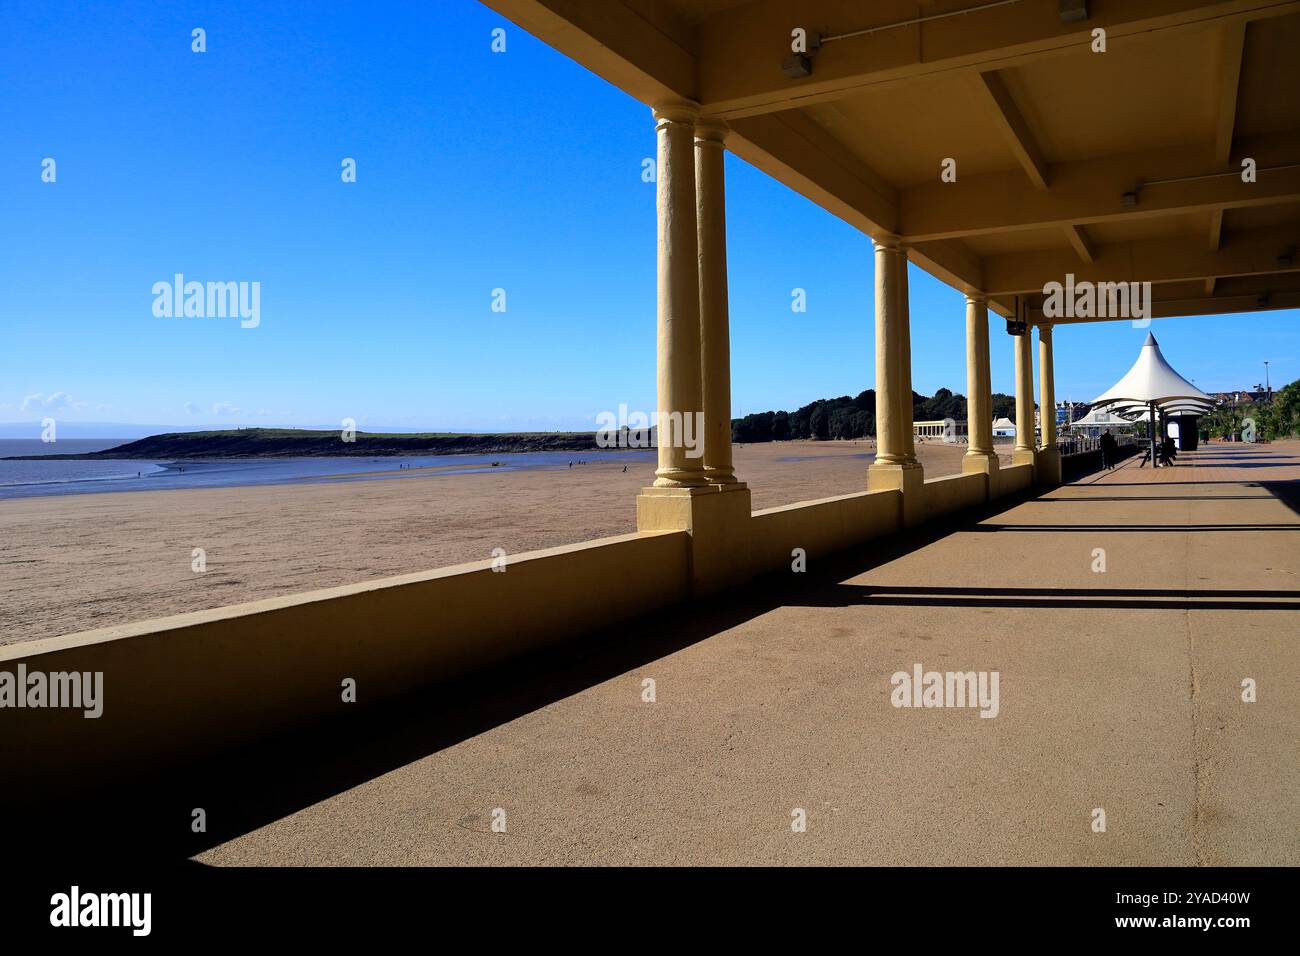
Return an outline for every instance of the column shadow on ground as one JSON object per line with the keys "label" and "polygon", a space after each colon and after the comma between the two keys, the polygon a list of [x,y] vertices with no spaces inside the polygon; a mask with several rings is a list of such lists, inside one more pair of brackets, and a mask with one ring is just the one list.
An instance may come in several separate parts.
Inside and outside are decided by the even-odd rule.
{"label": "column shadow on ground", "polygon": [[1300,590],[1249,590],[1114,588],[1077,589],[1061,588],[1011,588],[924,586],[895,586],[839,584],[824,603],[802,602],[800,606],[893,606],[983,608],[1112,609],[1234,610],[1280,610],[1300,612]]}
{"label": "column shadow on ground", "polygon": [[[7,849],[103,867],[143,859],[180,861],[586,689],[629,672],[783,606],[817,607],[898,603],[945,606],[1299,609],[1300,593],[1287,591],[1169,591],[1134,589],[1066,590],[863,587],[842,582],[955,534],[992,530],[983,523],[1040,496],[1030,491],[913,532],[870,541],[857,549],[815,560],[807,573],[771,575],[720,597],[690,604],[666,630],[662,616],[600,631],[464,681],[428,688],[400,700],[358,708],[348,720],[336,719],[290,733],[272,734],[256,745],[226,752],[197,754],[189,763],[148,769],[124,768],[116,777],[88,780],[75,793],[17,794],[0,789],[0,813],[14,824],[6,832]],[[207,832],[191,832],[191,813],[196,806],[206,810]],[[991,528],[1024,530],[1001,522]]]}

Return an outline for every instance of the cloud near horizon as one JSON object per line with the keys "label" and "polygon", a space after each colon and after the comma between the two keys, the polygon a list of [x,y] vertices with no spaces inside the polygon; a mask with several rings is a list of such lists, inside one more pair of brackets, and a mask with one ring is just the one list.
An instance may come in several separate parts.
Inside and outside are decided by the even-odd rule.
{"label": "cloud near horizon", "polygon": [[20,411],[25,412],[39,411],[46,412],[70,408],[82,409],[90,406],[89,402],[75,402],[67,392],[59,391],[50,394],[36,393],[26,396],[21,403]]}

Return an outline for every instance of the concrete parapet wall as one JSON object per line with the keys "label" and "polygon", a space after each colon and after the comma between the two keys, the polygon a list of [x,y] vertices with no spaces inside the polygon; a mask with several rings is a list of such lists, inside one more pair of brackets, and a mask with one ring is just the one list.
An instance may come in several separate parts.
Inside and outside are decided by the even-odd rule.
{"label": "concrete parapet wall", "polygon": [[947,476],[928,480],[924,483],[925,511],[926,521],[961,510],[983,504],[986,498],[987,475],[980,473]]}
{"label": "concrete parapet wall", "polygon": [[997,496],[1003,496],[1027,489],[1033,484],[1033,466],[1030,464],[1009,465],[1000,469],[998,483]]}
{"label": "concrete parapet wall", "polygon": [[[454,678],[686,598],[688,579],[688,536],[683,532],[633,534],[510,556],[502,573],[486,561],[14,645],[0,648],[0,670],[103,672],[103,713],[93,720],[72,709],[6,709],[0,712],[0,752],[4,753],[6,787],[70,777],[83,780],[95,769],[190,755],[254,739],[268,731],[303,725],[340,712]],[[343,703],[342,683],[355,679],[357,704]]]}
{"label": "concrete parapet wall", "polygon": [[751,521],[751,547],[757,571],[770,571],[791,565],[793,548],[803,548],[810,558],[824,556],[898,530],[901,511],[901,492],[894,490],[864,492],[789,505],[755,512]]}
{"label": "concrete parapet wall", "polygon": [[[703,575],[710,591],[743,582],[756,573],[788,569],[798,547],[811,562],[902,529],[904,491],[884,488],[748,513],[748,492],[691,496],[682,529],[664,528],[506,557],[504,573],[486,561],[8,646],[0,648],[0,672],[103,672],[103,715],[89,720],[77,709],[29,708],[0,710],[0,742],[8,786],[57,785],[109,767],[120,771],[257,740],[267,733],[308,725],[348,708],[387,700],[421,687],[437,685],[700,594]],[[922,520],[933,520],[985,503],[985,473],[934,478],[914,488]],[[1034,467],[1026,464],[1000,469],[994,495],[1009,495],[1030,487]],[[355,681],[357,704],[343,702],[343,682]],[[660,507],[654,512],[668,524],[676,512]]]}

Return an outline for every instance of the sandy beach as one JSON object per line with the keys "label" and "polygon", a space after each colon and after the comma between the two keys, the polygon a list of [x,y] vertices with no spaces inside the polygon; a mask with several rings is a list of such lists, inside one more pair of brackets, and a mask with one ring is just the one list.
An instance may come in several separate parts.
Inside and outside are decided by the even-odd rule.
{"label": "sandy beach", "polygon": [[[594,453],[587,464],[570,469],[451,475],[405,471],[390,479],[267,486],[104,493],[0,501],[0,643],[13,643],[490,558],[497,547],[511,554],[635,531],[635,494],[653,481],[653,463],[627,469]],[[864,442],[784,442],[736,447],[737,475],[750,485],[755,510],[863,490],[872,444]],[[917,452],[929,478],[959,472],[964,446],[921,444]],[[205,549],[207,570],[196,574],[191,567],[193,548]]]}

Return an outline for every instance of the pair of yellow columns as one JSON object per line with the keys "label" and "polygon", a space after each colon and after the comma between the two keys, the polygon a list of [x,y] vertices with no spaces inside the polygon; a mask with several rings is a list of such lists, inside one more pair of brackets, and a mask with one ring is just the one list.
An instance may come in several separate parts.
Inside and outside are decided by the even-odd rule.
{"label": "pair of yellow columns", "polygon": [[1059,485],[1062,479],[1061,462],[1057,441],[1054,383],[1054,371],[1052,326],[1048,324],[1038,325],[1039,343],[1039,357],[1041,438],[1042,444],[1038,451],[1035,464],[1035,474],[1038,484]]}
{"label": "pair of yellow columns", "polygon": [[[924,520],[923,469],[915,457],[912,405],[909,308],[905,250],[896,239],[876,240],[876,326],[877,454],[869,473],[869,489],[900,489],[903,493],[903,525],[912,526]],[[1039,325],[1040,375],[1039,405],[1042,411],[1042,449],[1035,448],[1032,340],[1029,332],[1015,338],[1017,436],[1012,463],[1033,465],[1038,483],[1060,484],[1060,460],[1056,445],[1054,382],[1051,325]],[[964,474],[985,474],[987,497],[998,495],[999,462],[993,444],[988,312],[986,296],[973,294],[966,297],[968,449],[961,466]]]}
{"label": "pair of yellow columns", "polygon": [[727,286],[724,163],[725,125],[700,119],[696,110],[686,104],[656,108],[657,163],[656,167],[658,302],[657,375],[659,414],[658,465],[654,487],[676,489],[736,484],[731,447],[728,290]]}
{"label": "pair of yellow columns", "polygon": [[1032,352],[1032,341],[1029,329],[1015,339],[1017,420],[1016,443],[1013,452],[1013,464],[1031,464],[1035,470],[1035,481],[1041,484],[1056,485],[1061,483],[1061,465],[1057,441],[1054,383],[1054,369],[1052,328],[1051,324],[1040,324],[1038,328],[1039,340],[1039,431],[1041,446],[1035,446]]}
{"label": "pair of yellow columns", "polygon": [[639,531],[686,530],[691,534],[693,590],[711,591],[744,576],[750,517],[750,492],[734,475],[731,441],[730,362],[725,210],[724,151],[726,125],[700,116],[695,104],[675,103],[655,107],[658,301],[657,343],[658,461],[655,483],[636,499]]}
{"label": "pair of yellow columns", "polygon": [[[1056,430],[1052,325],[1040,323],[1039,328],[1039,404],[1041,447],[1035,444],[1034,386],[1031,333],[1029,329],[1014,338],[1016,421],[1016,437],[1012,455],[1012,465],[1028,464],[1035,469],[1035,481],[1053,486],[1062,480]],[[984,472],[988,474],[990,496],[996,493],[997,459],[992,447],[991,428],[991,397],[989,378],[987,303],[981,296],[967,296],[968,401],[970,446],[963,464],[964,472]]]}

